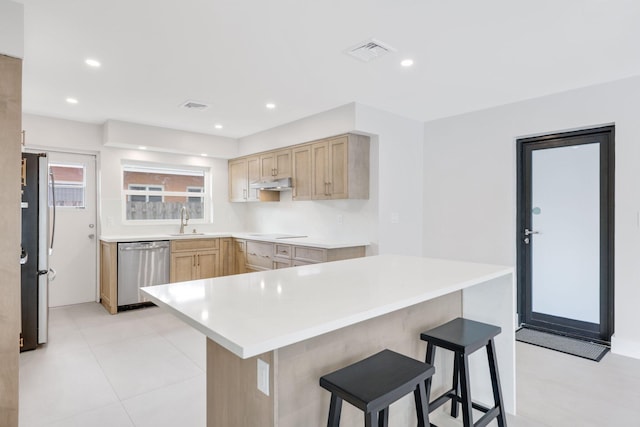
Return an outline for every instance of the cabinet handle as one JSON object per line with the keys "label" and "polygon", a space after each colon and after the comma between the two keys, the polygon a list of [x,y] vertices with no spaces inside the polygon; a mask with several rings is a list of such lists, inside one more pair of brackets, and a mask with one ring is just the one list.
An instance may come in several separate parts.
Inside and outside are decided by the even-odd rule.
{"label": "cabinet handle", "polygon": [[197,265],[200,266],[200,255],[197,255]]}

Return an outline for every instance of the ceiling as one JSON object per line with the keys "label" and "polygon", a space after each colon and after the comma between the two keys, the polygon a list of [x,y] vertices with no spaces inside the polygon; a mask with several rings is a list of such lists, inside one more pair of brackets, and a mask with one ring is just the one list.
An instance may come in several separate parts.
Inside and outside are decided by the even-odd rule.
{"label": "ceiling", "polygon": [[[640,3],[636,0],[285,0],[21,0],[25,7],[25,46],[23,104],[27,113],[98,123],[113,119],[237,138],[352,102],[357,102],[421,121],[426,121],[640,74]],[[346,55],[344,50],[372,37],[390,45],[397,50],[366,64]],[[207,103],[210,107],[200,112],[178,108],[187,100]],[[96,58],[103,65],[96,69],[84,64],[86,58]],[[414,67],[400,67],[401,59],[413,58]],[[268,101],[277,104],[274,110],[264,108]],[[75,97],[79,102],[73,106],[64,100]]]}

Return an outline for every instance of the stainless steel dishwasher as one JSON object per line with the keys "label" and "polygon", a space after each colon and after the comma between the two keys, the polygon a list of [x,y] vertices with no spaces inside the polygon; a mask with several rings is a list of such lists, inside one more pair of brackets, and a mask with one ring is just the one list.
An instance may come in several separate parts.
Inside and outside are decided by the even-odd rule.
{"label": "stainless steel dishwasher", "polygon": [[134,305],[146,301],[139,291],[139,287],[151,286],[169,283],[170,249],[170,241],[155,241],[151,242],[140,242],[118,243],[118,307]]}

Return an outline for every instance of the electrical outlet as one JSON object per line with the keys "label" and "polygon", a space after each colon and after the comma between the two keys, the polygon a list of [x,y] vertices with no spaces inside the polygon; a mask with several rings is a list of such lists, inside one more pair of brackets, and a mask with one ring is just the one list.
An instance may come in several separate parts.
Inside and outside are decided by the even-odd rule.
{"label": "electrical outlet", "polygon": [[266,395],[269,396],[269,364],[260,359],[257,359],[257,389]]}

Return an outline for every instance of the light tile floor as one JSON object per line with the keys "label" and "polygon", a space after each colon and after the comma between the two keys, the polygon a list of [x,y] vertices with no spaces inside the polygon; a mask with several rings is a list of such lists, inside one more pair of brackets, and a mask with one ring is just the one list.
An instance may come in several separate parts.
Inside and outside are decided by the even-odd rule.
{"label": "light tile floor", "polygon": [[121,427],[205,426],[205,337],[173,316],[154,307],[110,315],[97,302],[50,309],[50,343],[34,351],[22,353],[20,359],[20,427],[64,427],[68,426]]}
{"label": "light tile floor", "polygon": [[[111,316],[99,304],[89,303],[52,309],[50,313],[50,343],[34,351],[22,353],[20,359],[20,427],[205,427],[205,339],[203,335],[159,308],[146,308]],[[525,344],[517,343],[517,391],[518,417],[509,417],[509,427],[553,427],[640,426],[640,361],[608,353],[600,364]],[[431,421],[442,427],[461,426],[460,421],[436,414]]]}

